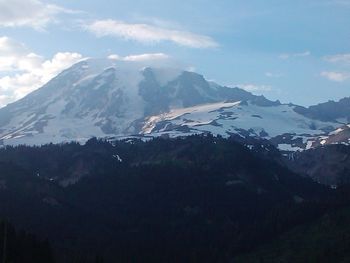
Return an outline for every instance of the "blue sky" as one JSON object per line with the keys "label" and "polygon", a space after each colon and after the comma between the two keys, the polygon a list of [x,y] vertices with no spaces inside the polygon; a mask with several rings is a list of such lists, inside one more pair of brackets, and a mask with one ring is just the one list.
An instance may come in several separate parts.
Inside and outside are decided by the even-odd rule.
{"label": "blue sky", "polygon": [[283,102],[291,102],[303,105],[309,105],[329,100],[336,100],[350,95],[350,0],[296,0],[292,1],[276,0],[219,0],[215,1],[201,0],[132,0],[97,1],[39,0],[0,0],[0,73],[0,107],[21,97],[44,83],[64,68],[85,57],[106,57],[114,53],[123,58],[133,55],[147,54],[141,58],[171,60],[174,64],[189,68],[220,84],[241,87],[258,94],[262,94],[271,99],[279,99]]}

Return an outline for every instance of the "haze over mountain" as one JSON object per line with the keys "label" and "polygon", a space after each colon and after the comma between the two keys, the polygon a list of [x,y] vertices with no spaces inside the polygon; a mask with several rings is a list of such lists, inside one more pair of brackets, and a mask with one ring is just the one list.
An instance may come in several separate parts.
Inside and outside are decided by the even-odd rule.
{"label": "haze over mountain", "polygon": [[130,136],[150,137],[165,136],[172,137],[203,133],[209,133],[226,137],[237,134],[243,137],[254,137],[268,139],[282,150],[291,151],[307,149],[313,146],[339,142],[348,143],[350,137],[345,135],[335,139],[335,135],[344,130],[349,121],[349,99],[344,99],[338,102],[330,102],[306,108],[290,104],[282,104],[278,101],[271,101],[262,96],[257,96],[238,88],[225,87],[205,79],[205,77],[197,73],[168,67],[146,67],[146,63],[106,59],[89,59],[80,62],[65,70],[42,87],[20,100],[0,109],[0,141],[4,144],[23,144],[36,145],[74,141],[84,142],[92,137],[109,138],[122,138]]}

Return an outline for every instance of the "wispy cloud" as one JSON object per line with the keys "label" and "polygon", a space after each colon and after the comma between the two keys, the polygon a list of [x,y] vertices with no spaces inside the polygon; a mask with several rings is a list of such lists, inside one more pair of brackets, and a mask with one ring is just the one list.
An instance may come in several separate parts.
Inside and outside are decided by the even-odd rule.
{"label": "wispy cloud", "polygon": [[279,58],[282,59],[286,60],[291,58],[306,57],[311,55],[311,52],[309,51],[303,51],[305,52],[295,53],[284,53],[279,55]]}
{"label": "wispy cloud", "polygon": [[131,55],[127,56],[123,58],[123,60],[128,61],[136,61],[134,62],[141,61],[160,60],[169,59],[170,57],[170,56],[163,53],[149,53],[151,54],[147,54]]}
{"label": "wispy cloud", "polygon": [[120,55],[114,54],[109,55],[107,58],[113,60],[123,60],[123,57],[118,56]]}
{"label": "wispy cloud", "polygon": [[76,11],[69,10],[64,8],[57,5],[49,4],[39,0],[0,0],[0,27],[20,27],[25,26],[34,28],[38,30],[42,30],[50,23],[57,22],[57,16],[62,13],[73,13]]}
{"label": "wispy cloud", "polygon": [[252,92],[268,92],[272,91],[272,86],[268,85],[264,85],[250,84],[238,84],[233,86],[238,87],[247,91]]}
{"label": "wispy cloud", "polygon": [[164,41],[168,41],[183,46],[194,48],[213,48],[218,46],[218,43],[208,36],[196,34],[191,32],[171,29],[168,29],[161,27],[148,24],[134,24],[121,21],[108,19],[109,20],[98,20],[83,26],[87,30],[99,37],[110,36],[127,40],[132,40],[144,43],[155,43]]}
{"label": "wispy cloud", "polygon": [[325,55],[324,60],[330,63],[336,64],[337,67],[341,66],[340,67],[344,70],[334,70],[324,71],[320,73],[321,76],[328,79],[328,80],[341,83],[350,79],[350,68],[347,66],[350,66],[350,53],[342,53],[344,54],[339,54],[326,56]]}
{"label": "wispy cloud", "polygon": [[331,81],[339,82],[343,82],[349,79],[350,79],[350,73],[343,72],[329,71],[328,71],[321,72],[321,76]]}
{"label": "wispy cloud", "polygon": [[112,54],[107,57],[108,59],[115,60],[123,61],[138,62],[142,62],[160,60],[165,60],[170,59],[170,56],[166,54],[162,53],[146,53],[142,54],[138,54],[130,55],[124,57],[117,54]]}
{"label": "wispy cloud", "polygon": [[283,74],[270,72],[269,72],[265,72],[265,76],[269,78],[280,78],[284,75]]}
{"label": "wispy cloud", "polygon": [[135,63],[139,65],[141,67],[165,67],[177,69],[183,69],[188,68],[188,65],[182,62],[177,60],[171,56],[167,54],[163,53],[145,53],[141,54],[132,54],[124,56],[121,56],[117,54],[112,54],[108,56],[107,57],[107,58],[116,62],[120,62]]}
{"label": "wispy cloud", "polygon": [[0,107],[4,106],[9,103],[21,98],[44,84],[63,70],[82,59],[82,55],[78,53],[66,52],[61,52],[57,53],[50,59],[46,59],[39,55],[32,52],[22,44],[14,40],[7,37],[0,37],[0,96]]}
{"label": "wispy cloud", "polygon": [[324,57],[325,60],[332,63],[350,63],[350,53],[345,53],[347,54],[340,54],[332,55]]}

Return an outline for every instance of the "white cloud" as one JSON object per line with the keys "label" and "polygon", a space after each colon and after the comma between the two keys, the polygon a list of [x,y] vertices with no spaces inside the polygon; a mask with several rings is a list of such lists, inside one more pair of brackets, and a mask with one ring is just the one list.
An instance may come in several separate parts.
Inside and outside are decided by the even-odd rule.
{"label": "white cloud", "polygon": [[83,58],[81,54],[68,52],[60,52],[54,55],[52,59],[47,60],[27,49],[24,45],[13,40],[7,37],[0,37],[0,107],[23,97],[44,84],[63,70],[69,67]]}
{"label": "white cloud", "polygon": [[25,47],[24,45],[13,40],[5,36],[1,37],[0,38],[0,55],[11,55],[19,52],[19,50],[23,51],[27,49]]}
{"label": "white cloud", "polygon": [[304,51],[306,52],[294,53],[286,53],[279,55],[279,58],[282,59],[286,60],[290,58],[306,57],[311,55],[311,52],[309,51]]}
{"label": "white cloud", "polygon": [[116,54],[112,54],[107,57],[108,59],[115,60],[123,61],[138,62],[156,61],[161,60],[166,60],[170,59],[170,56],[166,54],[162,53],[145,53],[145,54],[127,55],[129,56],[122,57]]}
{"label": "white cloud", "polygon": [[18,57],[24,57],[29,53],[27,49],[22,44],[15,41],[7,37],[0,37],[0,71],[8,70],[12,70],[14,67],[18,67],[20,65],[17,65]]}
{"label": "white cloud", "polygon": [[124,60],[127,61],[142,61],[157,60],[162,60],[171,58],[167,55],[163,53],[152,53],[148,54],[132,55],[124,57]]}
{"label": "white cloud", "polygon": [[106,58],[113,60],[122,60],[122,58],[118,55],[116,54],[112,54],[110,55]]}
{"label": "white cloud", "polygon": [[350,53],[346,54],[339,54],[328,56],[327,55],[324,59],[329,62],[334,63],[350,63]]}
{"label": "white cloud", "polygon": [[[186,71],[192,72],[196,72],[196,67],[194,66],[188,66],[186,69]],[[213,82],[215,82],[214,79]]]}
{"label": "white cloud", "polygon": [[343,82],[349,79],[350,79],[350,73],[339,72],[331,71],[323,71],[325,72],[321,72],[321,76],[326,78],[331,81],[339,82]]}
{"label": "white cloud", "polygon": [[63,13],[70,13],[75,12],[53,4],[49,4],[39,0],[0,0],[0,27],[11,27],[26,26],[41,30],[48,24],[56,21],[58,14]]}
{"label": "white cloud", "polygon": [[324,71],[320,73],[321,76],[328,79],[328,80],[338,82],[342,82],[347,81],[350,77],[350,72],[348,67],[347,66],[350,65],[350,53],[346,53],[342,54],[337,54],[323,57],[328,62],[336,64],[340,64],[342,66],[346,66],[345,71],[334,70],[328,71]]}
{"label": "white cloud", "polygon": [[247,91],[252,92],[268,92],[272,91],[272,87],[269,85],[264,85],[248,84],[238,84],[240,85],[235,85],[235,87],[238,87]]}
{"label": "white cloud", "polygon": [[63,70],[83,59],[83,57],[81,54],[73,52],[60,52],[55,54],[51,60],[47,60],[43,62],[39,71],[38,71],[42,77],[42,82],[45,83],[54,77]]}
{"label": "white cloud", "polygon": [[[106,57],[111,60],[117,64],[120,62],[125,63],[130,65],[133,64],[137,65],[139,67],[147,67],[164,68],[168,68],[180,70],[184,70],[184,69],[188,70],[191,65],[181,62],[169,55],[164,53],[146,53],[142,54],[132,54],[124,56],[121,56],[117,54],[112,54]],[[193,66],[190,70],[194,70]]]}
{"label": "white cloud", "polygon": [[147,24],[132,24],[121,21],[108,19],[110,20],[97,20],[90,24],[84,26],[85,29],[93,33],[99,37],[110,36],[120,38],[127,40],[133,40],[144,43],[155,43],[163,41],[169,41],[175,43],[179,45],[184,46],[195,48],[211,48],[219,46],[213,39],[207,36],[195,34],[190,32],[170,29],[167,29],[160,27]]}
{"label": "white cloud", "polygon": [[296,57],[304,57],[312,55],[311,54],[311,52],[309,51],[305,51],[305,52],[292,54]]}

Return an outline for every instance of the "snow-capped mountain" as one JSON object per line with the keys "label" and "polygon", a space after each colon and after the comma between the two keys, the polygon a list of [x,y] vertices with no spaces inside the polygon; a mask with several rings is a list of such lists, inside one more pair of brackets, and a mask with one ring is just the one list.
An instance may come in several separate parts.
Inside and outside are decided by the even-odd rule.
{"label": "snow-capped mountain", "polygon": [[324,140],[325,136],[331,136],[336,133],[331,131],[341,124],[335,121],[322,121],[308,118],[300,114],[295,111],[295,106],[284,104],[269,106],[265,106],[257,105],[249,101],[239,101],[237,102],[225,102],[206,104],[187,108],[175,109],[163,114],[149,117],[146,121],[142,131],[146,134],[174,136],[187,135],[201,133],[209,133],[216,134],[227,137],[233,134],[238,134],[243,137],[258,137],[270,140],[281,150],[292,151],[307,149],[317,145],[320,139]]}
{"label": "snow-capped mountain", "polygon": [[320,136],[315,143],[314,146],[323,146],[333,144],[339,144],[350,145],[350,124],[342,126],[334,131],[330,132],[329,134],[324,136]]}
{"label": "snow-capped mountain", "polygon": [[135,135],[142,136],[182,136],[208,132],[226,137],[232,134],[265,138],[270,140],[281,149],[286,150],[306,149],[316,145],[327,136],[333,136],[333,132],[346,124],[344,118],[319,118],[311,115],[312,110],[289,104],[282,104],[278,101],[273,102],[262,96],[256,96],[242,89],[225,87],[206,80],[203,76],[196,73],[171,68],[149,67],[141,63],[103,59],[90,59],[80,62],[64,71],[41,88],[18,101],[0,109],[0,144],[31,144],[58,143],[68,141],[85,141],[92,137],[110,137],[117,138]]}

